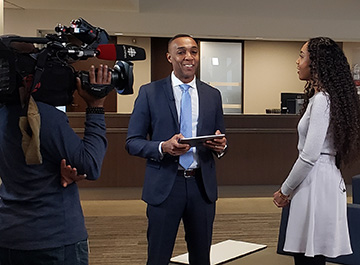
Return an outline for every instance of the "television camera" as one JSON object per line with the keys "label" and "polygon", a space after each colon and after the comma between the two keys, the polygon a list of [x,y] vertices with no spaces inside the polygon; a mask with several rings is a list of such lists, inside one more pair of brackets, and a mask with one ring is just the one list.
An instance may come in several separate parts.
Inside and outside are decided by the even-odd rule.
{"label": "television camera", "polygon": [[[76,77],[80,77],[83,86],[91,94],[99,98],[105,97],[114,87],[120,95],[133,94],[133,60],[145,60],[146,56],[144,49],[138,47],[120,44],[118,45],[108,44],[109,36],[105,30],[91,25],[82,18],[71,21],[70,28],[60,24],[55,27],[55,34],[48,34],[44,37],[24,37],[9,35],[0,37],[0,104],[19,103],[19,87],[24,87],[32,95],[35,100],[56,106],[66,105],[71,103],[73,99],[73,93],[76,88]],[[93,57],[116,61],[115,65],[111,68],[112,78],[110,85],[102,85],[90,84],[88,71],[77,71],[70,65],[75,61],[88,59]],[[82,44],[75,44],[74,39]],[[70,42],[71,36],[76,37]]]}

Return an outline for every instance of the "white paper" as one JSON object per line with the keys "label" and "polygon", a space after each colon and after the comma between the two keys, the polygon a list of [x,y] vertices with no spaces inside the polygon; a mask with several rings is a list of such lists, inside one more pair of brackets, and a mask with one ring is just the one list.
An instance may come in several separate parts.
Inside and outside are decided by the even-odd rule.
{"label": "white paper", "polygon": [[[240,257],[266,248],[268,246],[264,245],[251,243],[241,241],[228,240],[215,244],[211,246],[210,259],[212,265],[220,264]],[[183,264],[189,264],[188,257],[188,253],[183,254],[172,258],[171,262]]]}

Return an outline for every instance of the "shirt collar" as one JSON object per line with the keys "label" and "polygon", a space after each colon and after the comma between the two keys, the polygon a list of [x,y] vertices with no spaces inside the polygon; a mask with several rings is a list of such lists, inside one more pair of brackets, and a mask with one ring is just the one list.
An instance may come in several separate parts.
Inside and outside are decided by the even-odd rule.
{"label": "shirt collar", "polygon": [[[176,77],[174,73],[174,70],[171,75],[172,86],[175,88],[176,87],[180,87],[178,86],[184,83]],[[186,83],[192,87],[190,88],[196,88],[196,76],[194,76],[193,80],[191,81],[192,82]]]}

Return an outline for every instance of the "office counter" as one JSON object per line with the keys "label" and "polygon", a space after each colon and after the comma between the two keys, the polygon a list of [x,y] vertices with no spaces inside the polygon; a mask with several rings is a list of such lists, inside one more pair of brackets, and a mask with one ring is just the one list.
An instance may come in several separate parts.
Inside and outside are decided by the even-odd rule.
{"label": "office counter", "polygon": [[[300,116],[296,115],[266,114],[268,115],[225,115],[226,133],[229,145],[228,154],[217,162],[218,185],[280,185],[289,172],[297,156],[297,134],[296,127]],[[78,184],[82,187],[135,187],[142,186],[145,168],[145,159],[128,155],[125,149],[125,142],[130,115],[126,114],[106,113],[106,118],[108,145],[108,150],[103,164],[102,175],[98,181],[83,181]],[[68,113],[70,124],[82,138],[85,113]],[[360,173],[360,162],[344,170],[343,174],[347,184],[351,184],[351,176]]]}

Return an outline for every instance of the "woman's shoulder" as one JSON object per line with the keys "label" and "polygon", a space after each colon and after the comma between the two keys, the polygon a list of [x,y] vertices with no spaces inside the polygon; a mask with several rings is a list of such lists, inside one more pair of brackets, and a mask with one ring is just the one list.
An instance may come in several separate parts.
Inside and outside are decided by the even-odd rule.
{"label": "woman's shoulder", "polygon": [[322,112],[325,111],[329,111],[330,102],[330,98],[328,93],[327,92],[323,92],[319,91],[321,92],[316,93],[311,99],[309,103],[311,105],[311,109],[313,110],[317,110]]}
{"label": "woman's shoulder", "polygon": [[330,102],[330,98],[328,93],[327,92],[323,92],[321,91],[317,93],[309,100],[314,102],[312,103],[315,104],[313,103],[317,104],[326,103]]}

